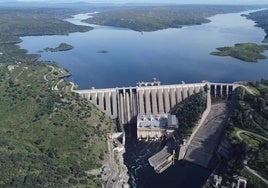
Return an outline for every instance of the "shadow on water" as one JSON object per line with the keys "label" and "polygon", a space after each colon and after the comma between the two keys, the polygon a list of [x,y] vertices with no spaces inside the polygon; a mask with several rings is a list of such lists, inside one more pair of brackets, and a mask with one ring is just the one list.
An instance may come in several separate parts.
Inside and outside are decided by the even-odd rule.
{"label": "shadow on water", "polygon": [[130,176],[129,183],[132,188],[161,188],[165,187],[170,188],[197,188],[202,187],[210,175],[211,171],[207,169],[197,165],[187,162],[178,161],[161,174],[157,174],[154,170],[149,164],[148,159],[153,155],[160,151],[164,147],[165,143],[157,142],[145,142],[137,141],[135,135],[135,125],[130,125],[125,127],[126,133],[126,152],[124,157],[125,163],[128,168],[129,176]]}

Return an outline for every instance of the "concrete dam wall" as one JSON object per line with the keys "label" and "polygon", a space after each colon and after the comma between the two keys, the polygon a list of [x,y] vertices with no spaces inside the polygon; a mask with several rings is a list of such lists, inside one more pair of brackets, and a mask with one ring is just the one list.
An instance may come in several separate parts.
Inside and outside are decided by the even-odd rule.
{"label": "concrete dam wall", "polygon": [[168,85],[146,86],[129,87],[117,88],[99,89],[79,90],[74,91],[83,97],[87,99],[102,111],[113,119],[118,118],[120,123],[123,124],[136,123],[136,118],[138,114],[150,114],[154,115],[159,114],[168,113],[174,106],[193,94],[205,90],[205,86],[210,87],[211,97],[228,97],[237,85],[235,84],[217,83],[201,82],[203,83],[184,84]]}
{"label": "concrete dam wall", "polygon": [[[241,85],[235,84],[201,82],[203,83],[167,85],[157,85],[117,88],[100,89],[80,90],[73,91],[87,99],[103,112],[112,118],[118,118],[122,131],[124,131],[122,124],[137,124],[137,115],[156,115],[169,113],[174,106],[195,93],[202,91],[206,91],[208,96],[207,109],[203,115],[202,119],[188,141],[181,149],[179,155],[179,159],[183,159],[207,168],[214,153],[214,150],[217,144],[217,140],[222,129],[222,124],[219,118],[222,118],[221,109],[217,105],[212,106],[212,110],[210,110],[211,101],[214,98],[228,98],[232,93],[235,88]],[[157,172],[161,172],[167,168],[172,164],[172,155],[164,150],[163,152],[151,159],[151,163]],[[155,128],[152,132],[150,128],[151,134],[155,135]],[[125,138],[125,134],[123,134],[123,141]],[[217,118],[214,118],[215,113]]]}

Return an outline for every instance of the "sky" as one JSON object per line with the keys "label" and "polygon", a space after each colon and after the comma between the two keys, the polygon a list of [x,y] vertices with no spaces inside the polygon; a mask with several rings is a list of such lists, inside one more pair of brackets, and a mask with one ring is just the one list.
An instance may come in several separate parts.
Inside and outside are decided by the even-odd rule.
{"label": "sky", "polygon": [[4,3],[5,2],[17,1],[24,2],[41,2],[60,3],[80,2],[82,1],[90,3],[169,3],[188,4],[237,4],[241,5],[246,4],[268,4],[268,0],[0,0],[0,2]]}

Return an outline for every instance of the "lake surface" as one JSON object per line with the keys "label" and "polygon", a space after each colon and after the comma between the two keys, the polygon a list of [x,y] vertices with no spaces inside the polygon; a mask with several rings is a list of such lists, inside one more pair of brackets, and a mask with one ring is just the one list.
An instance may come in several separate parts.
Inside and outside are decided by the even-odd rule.
{"label": "lake surface", "polygon": [[[69,79],[78,84],[80,89],[84,89],[93,87],[97,88],[130,86],[134,86],[139,81],[150,81],[152,77],[156,77],[164,84],[171,84],[184,82],[200,82],[204,80],[223,82],[232,82],[242,80],[258,80],[262,78],[268,79],[268,60],[261,60],[257,63],[248,63],[229,57],[221,57],[209,55],[218,47],[227,46],[231,46],[237,43],[250,42],[261,43],[265,35],[263,29],[256,27],[253,21],[240,16],[249,12],[246,12],[217,15],[209,18],[211,22],[203,25],[187,26],[180,29],[168,29],[152,32],[146,32],[142,33],[120,28],[101,26],[95,26],[94,30],[83,33],[73,33],[67,36],[42,36],[22,37],[23,42],[20,44],[21,48],[27,49],[30,53],[37,53],[47,47],[57,47],[60,43],[65,42],[74,46],[73,50],[62,52],[42,52],[40,60],[56,61],[61,66],[71,71],[73,75]],[[80,14],[68,20],[73,23],[81,24],[80,20],[86,18],[90,15],[84,14]],[[100,50],[105,50],[109,53],[99,53]]]}

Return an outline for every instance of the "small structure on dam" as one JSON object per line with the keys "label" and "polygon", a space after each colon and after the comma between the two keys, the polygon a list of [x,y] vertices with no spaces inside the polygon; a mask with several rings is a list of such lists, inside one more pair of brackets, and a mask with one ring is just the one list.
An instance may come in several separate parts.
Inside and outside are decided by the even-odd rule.
{"label": "small structure on dam", "polygon": [[160,86],[161,82],[158,80],[156,80],[158,79],[154,77],[152,80],[152,82],[147,82],[141,81],[143,82],[138,82],[137,85],[138,87],[149,86]]}
{"label": "small structure on dam", "polygon": [[137,137],[139,140],[144,139],[153,139],[157,140],[165,135],[173,134],[171,133],[178,129],[178,121],[175,115],[167,114],[147,115],[145,115],[139,114],[137,118]]}

